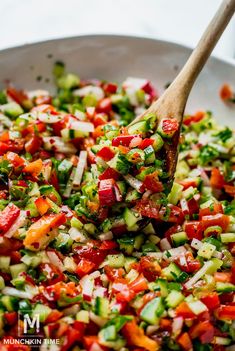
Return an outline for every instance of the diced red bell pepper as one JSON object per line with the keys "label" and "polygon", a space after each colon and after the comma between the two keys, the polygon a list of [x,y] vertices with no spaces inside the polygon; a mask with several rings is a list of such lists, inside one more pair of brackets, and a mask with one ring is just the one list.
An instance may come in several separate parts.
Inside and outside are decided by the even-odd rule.
{"label": "diced red bell pepper", "polygon": [[181,208],[177,206],[170,204],[166,207],[162,207],[159,213],[159,216],[161,220],[166,221],[170,223],[173,223],[182,224],[184,220],[184,216]]}
{"label": "diced red bell pepper", "polygon": [[192,123],[196,123],[203,119],[205,115],[205,112],[199,111],[194,115],[186,116],[184,119],[183,124],[188,126],[189,125]]}
{"label": "diced red bell pepper", "polygon": [[25,144],[25,148],[26,152],[27,152],[33,155],[35,153],[39,150],[42,144],[42,138],[34,134]]}
{"label": "diced red bell pepper", "polygon": [[136,293],[138,293],[140,292],[148,289],[148,286],[147,281],[143,274],[140,274],[135,280],[128,284],[129,288]]}
{"label": "diced red bell pepper", "polygon": [[201,208],[199,211],[199,219],[202,219],[203,216],[212,215],[214,215],[219,213],[223,214],[223,208],[221,204],[222,203],[214,203],[213,205],[209,205],[211,206],[207,208]]}
{"label": "diced red bell pepper", "polygon": [[20,139],[11,140],[4,142],[0,141],[0,155],[4,155],[7,151],[18,152],[22,151],[24,147],[24,139],[22,138]]}
{"label": "diced red bell pepper", "polygon": [[219,307],[217,311],[218,317],[220,319],[222,319],[235,320],[235,305],[223,305]]}
{"label": "diced red bell pepper", "polygon": [[154,173],[146,175],[146,176],[143,182],[143,185],[146,189],[151,191],[155,193],[162,192],[164,188],[162,183],[158,178],[158,172],[154,172]]}
{"label": "diced red bell pepper", "polygon": [[81,341],[83,337],[85,329],[85,327],[84,323],[76,321],[75,321],[72,327],[70,324],[66,333],[66,337],[64,340],[64,342],[60,349],[62,351],[66,351],[71,350],[71,347],[76,343],[79,341]]}
{"label": "diced red bell pepper", "polygon": [[235,196],[235,186],[229,185],[224,185],[224,189],[226,193],[233,197]]}
{"label": "diced red bell pepper", "polygon": [[188,179],[184,180],[181,180],[177,182],[185,188],[183,189],[186,189],[190,187],[194,187],[197,188],[198,184],[196,179]]}
{"label": "diced red bell pepper", "polygon": [[222,189],[224,185],[224,181],[225,182],[223,174],[221,174],[220,170],[217,168],[213,168],[211,172],[211,176],[210,181],[211,187],[217,189]]}
{"label": "diced red bell pepper", "polygon": [[234,94],[232,88],[229,84],[223,84],[221,88],[219,94],[220,94],[220,98],[224,101],[228,101],[233,98]]}
{"label": "diced red bell pepper", "polygon": [[201,296],[201,301],[209,308],[207,309],[213,310],[219,307],[220,306],[220,302],[219,297],[217,293],[218,292],[210,292],[211,293],[207,293],[209,294],[202,297]]}
{"label": "diced red bell pepper", "polygon": [[118,146],[120,145],[128,147],[130,144],[131,140],[137,137],[141,137],[140,136],[139,134],[134,134],[136,135],[124,135],[118,136],[114,138],[113,138],[112,142],[112,146]]}
{"label": "diced red bell pepper", "polygon": [[99,101],[96,107],[96,111],[100,113],[107,113],[107,114],[111,112],[112,108],[112,103],[110,98],[108,97],[105,98]]}
{"label": "diced red bell pepper", "polygon": [[180,335],[177,339],[178,344],[181,346],[184,351],[192,351],[193,349],[192,341],[191,340],[188,333],[186,332],[184,332],[184,333]]}
{"label": "diced red bell pepper", "polygon": [[137,325],[134,319],[131,321],[126,323],[122,329],[122,332],[126,340],[127,340],[127,344],[131,346],[135,346],[140,347],[148,351],[155,351],[159,350],[159,345],[155,340],[151,339],[144,334],[144,330]]}
{"label": "diced red bell pepper", "polygon": [[104,179],[99,182],[99,187],[98,191],[100,204],[102,206],[110,206],[114,205],[117,200],[116,197],[114,187],[115,187],[115,183],[114,179]]}
{"label": "diced red bell pepper", "polygon": [[76,269],[76,273],[80,276],[78,277],[83,277],[83,276],[92,272],[95,268],[95,264],[89,260],[84,258],[82,258],[78,264]]}
{"label": "diced red bell pepper", "polygon": [[0,233],[1,235],[7,232],[13,224],[20,214],[20,209],[16,206],[13,204],[9,204],[4,210],[0,212]]}
{"label": "diced red bell pepper", "polygon": [[202,226],[200,222],[201,221],[189,221],[191,222],[187,222],[184,224],[184,228],[187,235],[190,240],[195,239],[193,238],[200,240],[203,238],[202,231]]}
{"label": "diced red bell pepper", "polygon": [[190,328],[189,330],[189,334],[192,339],[197,338],[199,338],[202,344],[206,344],[211,342],[213,340],[214,336],[214,328],[212,324],[208,321],[203,321],[199,323],[198,323]]}
{"label": "diced red bell pepper", "polygon": [[105,125],[107,122],[108,116],[106,114],[102,113],[97,113],[94,117],[92,123],[93,121],[94,126],[96,127],[101,125]]}
{"label": "diced red bell pepper", "polygon": [[203,230],[211,226],[215,226],[217,225],[221,227],[223,231],[226,231],[230,221],[229,216],[219,213],[218,214],[212,215],[207,215],[202,217],[201,222]]}
{"label": "diced red bell pepper", "polygon": [[37,209],[41,216],[45,214],[48,210],[50,207],[49,203],[48,203],[46,198],[42,196],[40,197],[35,200],[35,204],[37,208]]}
{"label": "diced red bell pepper", "polygon": [[64,275],[55,265],[48,263],[41,263],[39,267],[40,272],[45,276],[46,280],[46,285],[53,285],[64,280],[65,276]]}
{"label": "diced red bell pepper", "polygon": [[29,106],[33,103],[29,100],[28,96],[23,92],[24,91],[18,90],[12,87],[8,87],[7,90],[7,95],[9,95],[13,100],[19,104],[24,107],[31,107]]}
{"label": "diced red bell pepper", "polygon": [[16,323],[18,319],[18,317],[17,312],[13,311],[15,312],[6,312],[4,313],[4,317],[7,323],[7,324],[12,326],[12,325],[16,324]]}
{"label": "diced red bell pepper", "polygon": [[108,161],[112,159],[115,155],[115,153],[109,148],[111,147],[106,146],[105,145],[102,149],[97,152],[97,156],[102,158],[103,160]]}
{"label": "diced red bell pepper", "polygon": [[148,147],[149,146],[153,145],[154,141],[154,139],[149,138],[145,138],[138,146],[139,148],[143,150],[144,149]]}
{"label": "diced red bell pepper", "polygon": [[103,87],[104,92],[107,94],[115,94],[117,90],[118,87],[117,84],[113,83],[108,82],[110,83],[105,83]]}

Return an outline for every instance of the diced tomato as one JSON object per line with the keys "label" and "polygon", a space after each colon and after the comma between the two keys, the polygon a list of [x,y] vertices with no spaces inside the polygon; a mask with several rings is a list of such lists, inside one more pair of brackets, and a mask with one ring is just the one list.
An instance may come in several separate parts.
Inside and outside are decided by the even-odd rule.
{"label": "diced tomato", "polygon": [[151,218],[159,219],[159,215],[160,205],[156,204],[156,202],[149,200],[144,200],[142,199],[137,202],[135,209],[143,216]]}
{"label": "diced tomato", "polygon": [[231,271],[232,275],[231,280],[232,283],[235,284],[235,262],[234,260],[232,266]]}
{"label": "diced tomato", "polygon": [[119,268],[117,269],[109,267],[111,266],[106,265],[104,268],[105,273],[107,276],[109,280],[113,282],[114,281],[118,278],[122,278],[125,274],[125,272],[123,268]]}
{"label": "diced tomato", "polygon": [[53,309],[47,317],[45,321],[45,324],[53,323],[55,322],[63,316],[63,313],[55,309]]}
{"label": "diced tomato", "polygon": [[167,222],[172,223],[182,224],[184,220],[184,216],[181,208],[177,206],[170,204],[166,207],[162,207],[159,213],[160,219]]}
{"label": "diced tomato", "polygon": [[112,108],[112,103],[110,98],[108,97],[105,98],[99,101],[97,106],[96,107],[97,112],[102,113],[107,113],[107,114],[111,112]]}
{"label": "diced tomato", "polygon": [[7,90],[7,95],[8,95],[16,102],[25,108],[30,108],[32,107],[32,103],[29,99],[27,95],[22,90],[18,90],[12,87],[8,87]]}
{"label": "diced tomato", "polygon": [[102,241],[100,246],[99,247],[100,250],[110,250],[117,249],[119,246],[116,241],[109,240],[106,240]]}
{"label": "diced tomato", "polygon": [[217,189],[222,189],[224,185],[225,180],[223,175],[218,168],[213,168],[211,172],[211,176],[210,181],[211,187]]}
{"label": "diced tomato", "polygon": [[115,94],[116,92],[118,87],[117,84],[113,83],[109,83],[111,82],[104,84],[103,89],[104,90],[106,94]]}
{"label": "diced tomato", "polygon": [[190,240],[195,239],[193,238],[200,240],[203,238],[202,231],[202,226],[200,222],[201,221],[189,221],[191,222],[187,222],[184,224],[184,228],[187,235]]}
{"label": "diced tomato", "polygon": [[4,317],[8,325],[12,325],[16,324],[17,320],[18,322],[18,317],[17,312],[13,311],[15,312],[6,312],[4,313]]}
{"label": "diced tomato", "polygon": [[157,342],[152,339],[151,339],[144,334],[144,330],[137,325],[134,319],[131,321],[126,323],[122,329],[122,332],[124,336],[127,341],[127,345],[140,347],[143,348],[148,351],[155,351],[159,349],[159,346]]}
{"label": "diced tomato", "polygon": [[146,175],[146,176],[143,182],[143,185],[146,189],[151,191],[155,193],[162,192],[164,188],[163,189],[163,185],[161,181],[159,181],[158,174],[158,172],[154,172],[154,173]]}
{"label": "diced tomato", "polygon": [[20,214],[20,209],[16,206],[13,204],[9,204],[4,210],[0,212],[0,234],[3,234],[7,232],[13,224]]}
{"label": "diced tomato", "polygon": [[141,136],[138,134],[134,134],[136,135],[124,135],[118,136],[112,139],[112,146],[118,146],[120,145],[128,147],[129,146],[131,141],[135,138]]}
{"label": "diced tomato", "polygon": [[108,119],[107,115],[103,113],[97,113],[94,117],[92,123],[93,121],[94,126],[97,127],[101,125],[105,125],[107,123],[107,119]]}
{"label": "diced tomato", "polygon": [[216,225],[220,226],[223,230],[224,231],[226,231],[230,221],[229,216],[219,213],[218,213],[214,215],[207,215],[202,217],[201,222],[203,230],[211,226],[216,226]]}
{"label": "diced tomato", "polygon": [[137,278],[130,283],[128,285],[130,289],[136,293],[138,293],[140,292],[148,289],[148,286],[147,281],[143,274],[140,274]]}
{"label": "diced tomato", "polygon": [[96,269],[98,268],[100,264],[104,261],[108,253],[108,250],[101,250],[97,247],[96,246],[92,247],[89,243],[89,246],[81,247],[76,248],[76,254],[74,257],[74,258],[77,263],[81,260],[79,259],[85,259],[90,261],[95,264]]}
{"label": "diced tomato", "polygon": [[146,138],[142,140],[142,141],[138,146],[139,148],[143,150],[144,149],[148,147],[149,146],[153,145],[154,141],[155,140],[150,138]]}
{"label": "diced tomato", "polygon": [[102,206],[110,206],[114,205],[117,200],[116,197],[114,188],[115,184],[115,183],[114,179],[104,179],[99,182],[99,187],[98,191],[100,204]]}
{"label": "diced tomato", "polygon": [[11,258],[11,264],[16,264],[21,263],[21,257],[22,257],[20,252],[18,251],[12,251],[10,256]]}
{"label": "diced tomato", "polygon": [[188,273],[192,273],[199,270],[201,268],[201,264],[199,260],[195,259],[194,258],[191,252],[186,252],[184,256],[185,259],[182,264],[182,262],[179,256],[176,256],[175,261],[180,268],[184,271]]}
{"label": "diced tomato", "polygon": [[115,153],[109,148],[111,147],[106,146],[105,145],[102,149],[97,152],[97,156],[102,158],[103,160],[107,161],[111,160],[114,157]]}
{"label": "diced tomato", "polygon": [[181,180],[177,182],[184,187],[184,190],[190,187],[192,187],[197,188],[198,184],[196,179],[188,179],[184,180]]}
{"label": "diced tomato", "polygon": [[82,340],[84,334],[85,328],[85,327],[84,323],[77,321],[75,321],[72,326],[70,325],[66,333],[66,337],[63,344],[60,348],[61,351],[69,351],[74,344]]}
{"label": "diced tomato", "polygon": [[41,159],[37,159],[37,160],[30,163],[23,168],[23,172],[30,173],[33,175],[37,176],[41,172],[43,165],[43,163]]}
{"label": "diced tomato", "polygon": [[45,131],[46,131],[46,124],[43,122],[37,120],[32,123],[29,124],[22,132],[22,136],[24,137],[29,134],[34,134],[41,133]]}
{"label": "diced tomato", "polygon": [[217,309],[220,305],[220,302],[219,297],[217,293],[218,292],[211,292],[206,295],[202,297],[201,296],[201,301],[209,308],[207,309],[214,310],[216,307]]}
{"label": "diced tomato", "polygon": [[85,275],[90,273],[94,270],[95,266],[96,265],[92,262],[86,259],[82,258],[78,264],[76,269],[76,273],[80,276],[78,277],[83,277]]}
{"label": "diced tomato", "polygon": [[162,129],[165,135],[167,135],[171,136],[179,129],[179,125],[178,121],[174,118],[170,118],[168,119],[164,119],[161,121],[162,125]]}
{"label": "diced tomato", "polygon": [[41,214],[39,215],[44,215],[48,210],[50,207],[49,203],[48,203],[46,198],[42,196],[40,197],[35,200],[35,204],[39,213]]}
{"label": "diced tomato", "polygon": [[214,274],[214,278],[217,282],[230,283],[232,279],[232,272],[215,272]]}
{"label": "diced tomato", "polygon": [[219,307],[217,311],[218,317],[219,319],[234,320],[235,320],[235,305],[223,305]]}
{"label": "diced tomato", "polygon": [[7,152],[7,154],[3,157],[6,159],[12,164],[15,168],[24,166],[25,164],[25,160],[18,155],[17,153],[13,152]]}
{"label": "diced tomato", "polygon": [[235,186],[229,185],[224,185],[224,189],[226,193],[233,197],[235,196]]}
{"label": "diced tomato", "polygon": [[1,142],[0,140],[0,155],[4,155],[7,151],[18,152],[22,151],[24,147],[24,139],[17,139],[13,140],[10,140],[6,142]]}
{"label": "diced tomato", "polygon": [[233,93],[232,87],[228,84],[223,84],[221,88],[219,94],[220,94],[220,98],[225,101],[230,101],[228,100],[232,99],[234,94]]}
{"label": "diced tomato", "polygon": [[[56,266],[49,263],[41,263],[39,267],[40,272],[44,275],[46,280],[45,284],[48,285],[52,285],[62,281],[64,281],[65,276],[64,275]],[[43,282],[44,284],[44,281]]]}
{"label": "diced tomato", "polygon": [[99,137],[103,136],[104,134],[104,132],[103,125],[98,125],[95,129],[93,133],[92,134],[93,138],[96,139]]}
{"label": "diced tomato", "polygon": [[191,340],[188,333],[186,332],[184,332],[184,333],[180,335],[177,339],[178,344],[181,346],[184,351],[192,351],[193,349],[192,341]]}
{"label": "diced tomato", "polygon": [[176,308],[176,315],[179,316],[183,317],[184,318],[194,318],[195,316],[195,315],[188,306],[189,305],[185,302],[181,302]]}
{"label": "diced tomato", "polygon": [[25,148],[26,152],[27,152],[33,155],[35,153],[39,150],[42,144],[42,138],[34,134],[25,144]]}
{"label": "diced tomato", "polygon": [[194,115],[186,116],[184,119],[183,124],[188,126],[189,125],[192,123],[196,123],[203,119],[205,115],[205,112],[199,111]]}
{"label": "diced tomato", "polygon": [[213,340],[214,336],[214,328],[212,324],[208,321],[205,321],[198,323],[193,326],[189,329],[189,334],[192,339],[197,338],[199,338],[202,344],[206,344],[211,342]]}
{"label": "diced tomato", "polygon": [[203,216],[212,215],[218,214],[219,213],[223,214],[223,208],[221,203],[215,203],[211,205],[209,206],[211,207],[205,208],[200,208],[199,213],[199,219],[202,219]]}
{"label": "diced tomato", "polygon": [[143,274],[146,279],[151,282],[156,280],[156,278],[160,275],[161,271],[161,268],[157,261],[152,259],[151,257],[146,256],[142,256],[140,260],[140,270]]}

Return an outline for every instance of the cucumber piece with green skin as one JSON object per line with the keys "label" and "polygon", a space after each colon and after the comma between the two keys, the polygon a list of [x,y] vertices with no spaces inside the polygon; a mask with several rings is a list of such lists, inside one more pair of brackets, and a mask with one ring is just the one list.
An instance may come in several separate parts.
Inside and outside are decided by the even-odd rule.
{"label": "cucumber piece with green skin", "polygon": [[184,299],[184,295],[179,291],[175,290],[171,290],[166,298],[166,303],[169,308],[174,308],[180,304]]}
{"label": "cucumber piece with green skin", "polygon": [[115,169],[115,170],[123,175],[127,175],[129,172],[131,165],[131,164],[124,156],[117,153],[111,160],[106,163],[112,168]]}
{"label": "cucumber piece with green skin", "polygon": [[71,247],[73,243],[73,241],[69,235],[65,233],[60,233],[56,238],[53,246],[59,251],[63,252],[67,252]]}
{"label": "cucumber piece with green skin", "polygon": [[44,195],[49,197],[49,199],[52,194],[54,199],[54,197],[55,197],[57,205],[61,205],[62,202],[61,197],[54,187],[51,185],[43,185],[41,186],[40,186],[39,190],[41,195]]}
{"label": "cucumber piece with green skin", "polygon": [[32,202],[32,200],[30,201],[26,204],[25,209],[26,210],[30,212],[30,216],[29,214],[30,217],[35,217],[39,216],[39,213],[36,206],[34,202],[34,199]]}
{"label": "cucumber piece with green skin", "polygon": [[137,148],[133,148],[126,154],[126,158],[129,162],[134,164],[143,165],[146,157],[145,154],[146,153],[142,150]]}
{"label": "cucumber piece with green skin", "polygon": [[157,250],[156,245],[154,243],[150,242],[147,243],[146,242],[143,246],[142,244],[142,252],[145,253],[152,252],[156,252]]}
{"label": "cucumber piece with green skin", "polygon": [[175,246],[177,247],[183,245],[188,241],[188,237],[186,233],[187,232],[179,232],[171,235],[171,239]]}
{"label": "cucumber piece with green skin", "polygon": [[235,241],[235,233],[222,233],[224,234],[220,234],[220,238],[222,243],[234,243]]}
{"label": "cucumber piece with green skin", "polygon": [[122,181],[117,181],[116,183],[120,192],[122,196],[125,196],[126,192],[126,182]]}
{"label": "cucumber piece with green skin", "polygon": [[75,217],[72,217],[71,222],[70,222],[72,227],[79,229],[82,229],[83,228],[83,224],[80,220]]}
{"label": "cucumber piece with green skin", "polygon": [[99,316],[105,318],[107,318],[109,313],[109,303],[108,299],[104,297],[98,297],[100,296],[96,297],[94,308],[94,313]]}
{"label": "cucumber piece with green skin", "polygon": [[4,289],[5,287],[5,282],[2,276],[0,276],[0,290]]}
{"label": "cucumber piece with green skin", "polygon": [[88,137],[89,135],[89,133],[87,132],[83,132],[79,130],[65,128],[61,130],[61,134],[62,138],[65,142],[71,140],[78,138]]}
{"label": "cucumber piece with green skin", "polygon": [[124,250],[127,255],[131,255],[134,249],[134,245],[135,239],[133,238],[127,237],[123,237],[117,240],[119,244],[120,248],[120,250]]}
{"label": "cucumber piece with green skin", "polygon": [[24,264],[33,268],[37,267],[42,261],[42,256],[38,253],[28,253],[24,255],[21,259],[21,260]]}
{"label": "cucumber piece with green skin", "polygon": [[144,234],[148,235],[155,234],[156,234],[155,230],[151,222],[143,229]]}
{"label": "cucumber piece with green skin", "polygon": [[17,103],[13,101],[0,106],[1,111],[9,117],[14,118],[18,117],[19,116],[24,113],[24,111],[21,106]]}
{"label": "cucumber piece with green skin", "polygon": [[151,145],[149,146],[148,147],[144,149],[145,159],[145,164],[148,164],[146,165],[153,163],[154,163],[155,159],[156,159],[155,155],[155,151],[153,147]]}
{"label": "cucumber piece with green skin", "polygon": [[166,297],[168,294],[168,285],[167,280],[160,278],[155,282],[155,285],[154,290],[156,291],[160,291],[162,297]]}
{"label": "cucumber piece with green skin", "polygon": [[155,152],[159,151],[162,147],[164,143],[164,142],[161,136],[159,136],[161,135],[157,133],[153,135],[150,138],[154,140],[153,147],[155,151]]}
{"label": "cucumber piece with green skin", "polygon": [[132,264],[133,264],[137,262],[137,259],[133,257],[126,257],[125,260],[124,267],[127,273],[129,273],[129,271],[130,271],[132,267],[131,268]]}
{"label": "cucumber piece with green skin", "polygon": [[52,311],[51,308],[45,305],[41,304],[37,304],[33,309],[32,312],[32,316],[39,316],[39,318],[40,322],[44,323],[46,319],[51,312]]}
{"label": "cucumber piece with green skin", "polygon": [[230,283],[217,282],[216,285],[216,291],[222,293],[224,293],[235,292],[235,285]]}
{"label": "cucumber piece with green skin", "polygon": [[140,172],[140,173],[136,175],[136,178],[141,181],[145,181],[144,180],[146,176],[147,175],[152,173],[156,171],[156,167],[154,167],[150,166],[152,167],[147,167]]}
{"label": "cucumber piece with green skin", "polygon": [[142,234],[140,234],[136,236],[134,240],[134,247],[136,250],[140,250],[141,247],[144,241],[144,235]]}
{"label": "cucumber piece with green skin", "polygon": [[141,194],[135,189],[132,189],[128,191],[125,198],[125,201],[131,203],[135,201],[136,201],[141,198]]}
{"label": "cucumber piece with green skin", "polygon": [[114,325],[110,325],[102,329],[101,330],[99,333],[99,338],[100,336],[101,340],[108,341],[115,341],[117,338],[117,333],[116,329]]}
{"label": "cucumber piece with green skin", "polygon": [[180,277],[180,276],[182,272],[181,270],[175,263],[171,262],[169,266],[168,266],[163,269],[162,270],[162,275],[168,280],[172,281],[177,281],[177,278]]}
{"label": "cucumber piece with green skin", "polygon": [[73,88],[78,87],[79,83],[80,83],[80,79],[77,75],[70,73],[60,76],[57,80],[57,83],[58,87],[62,89],[69,90]]}
{"label": "cucumber piece with green skin", "polygon": [[114,254],[112,255],[108,255],[107,257],[108,265],[113,268],[120,268],[124,266],[125,262],[125,258],[123,254]]}
{"label": "cucumber piece with green skin", "polygon": [[7,273],[9,272],[11,257],[9,256],[0,256],[0,269],[3,273]]}
{"label": "cucumber piece with green skin", "polygon": [[22,263],[18,263],[20,264],[11,265],[10,268],[10,272],[13,279],[17,278],[19,275],[19,274],[24,272],[28,269],[27,268],[26,264]]}
{"label": "cucumber piece with green skin", "polygon": [[139,219],[140,219],[138,213],[135,213],[135,212],[131,210],[126,207],[123,214],[123,217],[127,226],[128,230],[135,226]]}
{"label": "cucumber piece with green skin", "polygon": [[85,310],[79,310],[81,311],[77,312],[76,316],[76,320],[87,324],[89,323],[89,312]]}
{"label": "cucumber piece with green skin", "polygon": [[5,295],[1,297],[0,301],[5,308],[6,308],[8,312],[12,312],[17,310],[18,308],[18,299],[16,297],[8,296]]}
{"label": "cucumber piece with green skin", "polygon": [[163,299],[160,297],[156,297],[146,304],[142,310],[141,311],[140,315],[141,319],[148,323],[153,325],[156,324],[163,313],[165,309],[163,302]]}
{"label": "cucumber piece with green skin", "polygon": [[173,185],[171,191],[168,196],[168,200],[171,204],[176,205],[177,205],[178,201],[181,199],[182,193],[184,187],[180,184],[176,183],[173,183]]}
{"label": "cucumber piece with green skin", "polygon": [[148,121],[144,120],[137,122],[132,125],[128,127],[128,131],[130,135],[135,134],[144,133],[149,131],[149,125]]}

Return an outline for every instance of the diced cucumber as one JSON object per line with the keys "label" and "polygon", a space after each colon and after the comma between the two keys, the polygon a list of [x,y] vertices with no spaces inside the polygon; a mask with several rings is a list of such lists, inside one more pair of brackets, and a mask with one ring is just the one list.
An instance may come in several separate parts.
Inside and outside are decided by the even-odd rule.
{"label": "diced cucumber", "polygon": [[138,122],[137,122],[132,125],[128,127],[128,131],[130,135],[135,134],[148,132],[149,130],[148,131],[149,123],[147,121],[143,120]]}
{"label": "diced cucumber", "polygon": [[125,251],[126,254],[131,255],[134,249],[134,245],[135,239],[130,237],[123,237],[117,240],[120,246],[120,249]]}
{"label": "diced cucumber", "polygon": [[133,211],[126,207],[123,214],[123,217],[127,226],[128,230],[132,228],[138,221],[139,219],[139,215],[138,213]]}
{"label": "diced cucumber", "polygon": [[127,273],[130,273],[128,272],[132,269],[132,265],[137,262],[137,259],[133,257],[126,257],[125,260],[124,267]]}
{"label": "diced cucumber", "polygon": [[132,148],[126,155],[126,159],[131,163],[137,164],[140,165],[142,164],[143,165],[146,158],[145,150],[144,152],[143,150],[136,148]]}
{"label": "diced cucumber", "polygon": [[[39,189],[41,194],[49,197],[50,199],[53,194],[53,198],[57,199],[55,201],[58,204],[56,205],[61,205],[62,199],[61,201],[61,197],[60,195],[52,185],[41,185]],[[52,200],[54,201],[54,199]]]}
{"label": "diced cucumber", "polygon": [[1,300],[2,305],[6,308],[8,312],[12,312],[17,310],[18,299],[16,297],[8,296],[4,295],[3,297],[2,295],[0,302]]}
{"label": "diced cucumber", "polygon": [[10,263],[11,259],[10,256],[0,256],[0,270],[4,273],[8,273],[9,271]]}
{"label": "diced cucumber", "polygon": [[95,235],[97,231],[97,230],[96,226],[92,223],[88,223],[84,224],[84,228],[83,226],[84,230],[85,230],[91,235]]}
{"label": "diced cucumber", "polygon": [[190,187],[183,191],[182,193],[182,197],[188,201],[188,200],[192,199],[194,195],[198,192],[196,187],[195,189],[194,187],[190,186]]}
{"label": "diced cucumber", "polygon": [[179,232],[171,235],[171,239],[175,246],[177,247],[183,245],[188,241],[188,237],[186,233],[187,232],[181,231],[183,232]]}
{"label": "diced cucumber", "polygon": [[125,262],[125,258],[123,254],[115,254],[111,255],[108,255],[107,257],[108,265],[113,268],[119,268],[124,266]]}
{"label": "diced cucumber", "polygon": [[148,323],[153,325],[156,324],[163,313],[165,309],[164,306],[163,301],[161,297],[156,297],[146,304],[142,310],[141,311],[140,315],[141,319]]}
{"label": "diced cucumber", "polygon": [[99,316],[105,318],[107,318],[109,313],[109,302],[107,298],[103,297],[101,297],[97,296],[95,301],[94,308],[94,313]]}
{"label": "diced cucumber", "polygon": [[156,291],[160,291],[162,297],[166,297],[168,294],[168,285],[166,280],[164,279],[159,278],[156,282],[155,285],[154,290]]}
{"label": "diced cucumber", "polygon": [[30,253],[28,253],[22,257],[21,260],[25,265],[30,266],[33,268],[37,267],[42,261],[42,257],[41,257],[40,253],[34,253],[36,254]]}
{"label": "diced cucumber", "polygon": [[195,301],[189,302],[187,302],[188,306],[195,315],[198,315],[208,310],[207,306],[199,300]]}
{"label": "diced cucumber", "polygon": [[73,244],[73,241],[70,235],[65,233],[58,233],[60,234],[56,237],[54,242],[53,245],[57,250],[62,252],[66,252],[70,249],[72,244]]}
{"label": "diced cucumber", "polygon": [[99,339],[101,339],[102,344],[107,344],[104,342],[111,341],[116,341],[117,337],[117,332],[115,326],[116,325],[109,325],[105,327],[99,332]]}
{"label": "diced cucumber", "polygon": [[152,234],[156,234],[156,232],[151,222],[145,227],[144,228],[143,230],[144,234],[148,235]]}
{"label": "diced cucumber", "polygon": [[144,241],[144,235],[142,234],[140,234],[136,236],[134,242],[134,247],[136,250],[140,250],[141,247]]}
{"label": "diced cucumber", "polygon": [[82,229],[83,228],[83,224],[80,220],[75,217],[72,217],[71,222],[70,222],[72,227],[74,227],[78,229]]}
{"label": "diced cucumber", "polygon": [[116,183],[120,192],[122,196],[125,196],[126,192],[126,182],[124,181],[117,181]]}
{"label": "diced cucumber", "polygon": [[83,132],[79,130],[65,128],[61,130],[61,134],[62,138],[65,142],[70,140],[78,138],[86,137],[90,134],[87,132]]}
{"label": "diced cucumber", "polygon": [[166,303],[169,308],[174,308],[181,303],[184,299],[184,295],[179,291],[175,290],[171,290],[169,294],[166,298]]}
{"label": "diced cucumber", "polygon": [[125,200],[126,202],[130,202],[130,203],[135,201],[141,198],[141,194],[135,189],[132,189],[128,191],[126,195]]}
{"label": "diced cucumber", "polygon": [[27,268],[26,264],[22,263],[18,263],[20,264],[11,265],[10,268],[10,272],[12,276],[13,279],[18,277],[20,273],[26,272]]}
{"label": "diced cucumber", "polygon": [[159,136],[161,135],[157,133],[153,135],[152,134],[151,139],[154,139],[153,147],[156,152],[160,150],[162,147],[164,143],[164,142],[161,136]]}
{"label": "diced cucumber", "polygon": [[51,312],[52,311],[51,308],[45,305],[39,304],[37,304],[32,311],[32,316],[39,316],[40,323],[41,322],[45,322],[46,319]]}
{"label": "diced cucumber", "polygon": [[35,217],[39,216],[39,213],[36,206],[34,202],[34,199],[32,202],[32,200],[30,201],[26,204],[25,209],[26,210],[30,212],[30,217]]}
{"label": "diced cucumber", "polygon": [[230,283],[217,282],[216,285],[216,291],[223,293],[231,292],[235,292],[235,285]]}
{"label": "diced cucumber", "polygon": [[171,191],[168,196],[168,200],[171,204],[176,205],[177,205],[178,201],[181,199],[182,195],[183,186],[181,184],[177,183],[174,182],[172,187]]}
{"label": "diced cucumber", "polygon": [[89,322],[89,312],[86,310],[79,310],[81,311],[77,312],[76,316],[76,320],[77,320],[86,324],[90,323]]}
{"label": "diced cucumber", "polygon": [[157,250],[157,249],[156,245],[152,242],[148,242],[143,245],[142,246],[142,252],[145,253],[152,252],[156,252]]}
{"label": "diced cucumber", "polygon": [[9,117],[14,118],[15,118],[24,113],[24,111],[21,106],[17,103],[13,101],[0,106],[1,111]]}
{"label": "diced cucumber", "polygon": [[4,289],[5,285],[5,282],[2,276],[0,276],[0,290]]}
{"label": "diced cucumber", "polygon": [[220,238],[222,243],[234,243],[235,241],[235,233],[222,233],[224,234],[220,234]]}
{"label": "diced cucumber", "polygon": [[145,164],[148,164],[146,165],[153,163],[154,163],[155,159],[156,159],[155,155],[155,151],[153,147],[151,145],[149,146],[148,147],[144,149],[145,159]]}
{"label": "diced cucumber", "polygon": [[198,251],[198,255],[204,258],[209,259],[211,258],[216,249],[216,246],[211,244],[207,242],[204,242],[200,249]]}
{"label": "diced cucumber", "polygon": [[111,160],[106,163],[110,166],[110,167],[114,169],[118,172],[124,175],[127,175],[129,171],[131,164],[124,156],[117,153]]}
{"label": "diced cucumber", "polygon": [[70,73],[60,76],[57,80],[57,83],[58,87],[62,89],[69,90],[78,86],[80,82],[80,78],[77,75]]}
{"label": "diced cucumber", "polygon": [[171,280],[176,281],[178,277],[179,277],[182,272],[181,270],[175,263],[171,262],[168,266],[163,269],[162,268],[162,273],[163,277],[164,277],[168,280],[173,281]]}
{"label": "diced cucumber", "polygon": [[185,160],[181,160],[180,162],[179,160],[176,171],[175,178],[180,180],[185,179],[188,175],[190,171],[190,167],[188,165]]}

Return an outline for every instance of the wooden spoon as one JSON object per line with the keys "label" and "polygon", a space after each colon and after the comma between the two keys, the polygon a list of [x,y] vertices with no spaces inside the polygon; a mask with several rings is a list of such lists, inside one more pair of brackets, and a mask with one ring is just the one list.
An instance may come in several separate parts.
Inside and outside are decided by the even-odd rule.
{"label": "wooden spoon", "polygon": [[[201,38],[198,44],[192,53],[184,66],[178,75],[161,97],[148,108],[144,113],[133,120],[129,125],[130,126],[142,120],[148,113],[154,113],[157,117],[158,122],[164,118],[176,118],[181,127],[185,107],[189,94],[195,81],[205,64],[219,39],[234,13],[235,9],[235,0],[224,0]],[[180,127],[173,137],[171,144],[164,142],[164,148],[166,161],[166,165],[170,182],[174,177],[177,162]]]}

